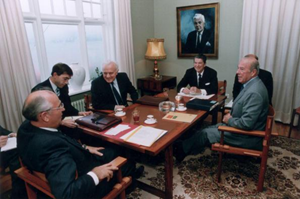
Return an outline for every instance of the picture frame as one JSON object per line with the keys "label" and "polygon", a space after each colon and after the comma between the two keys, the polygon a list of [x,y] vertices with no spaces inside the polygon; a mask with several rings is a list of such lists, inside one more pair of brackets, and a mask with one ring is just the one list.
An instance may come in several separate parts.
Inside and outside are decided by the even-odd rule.
{"label": "picture frame", "polygon": [[178,57],[193,57],[199,54],[204,54],[208,57],[214,58],[218,58],[218,38],[219,30],[218,32],[219,22],[219,3],[211,3],[209,4],[195,5],[191,6],[179,7],[176,8],[177,14],[177,45]]}

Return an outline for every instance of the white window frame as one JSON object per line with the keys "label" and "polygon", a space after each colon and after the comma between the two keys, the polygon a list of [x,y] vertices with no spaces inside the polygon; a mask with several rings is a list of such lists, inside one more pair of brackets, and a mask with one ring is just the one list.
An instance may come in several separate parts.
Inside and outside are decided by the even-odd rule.
{"label": "white window frame", "polygon": [[[41,77],[41,82],[48,78],[51,74],[52,66],[48,66],[48,61],[46,49],[45,40],[43,33],[43,23],[52,24],[74,25],[78,26],[79,43],[80,47],[81,57],[82,63],[80,63],[85,69],[86,75],[82,90],[78,91],[74,91],[70,90],[70,95],[81,93],[90,90],[90,76],[88,68],[89,63],[88,58],[87,46],[85,30],[85,25],[98,25],[103,27],[103,43],[105,51],[104,60],[115,60],[116,54],[115,46],[114,29],[114,25],[113,0],[100,0],[102,11],[102,18],[87,18],[83,16],[83,2],[95,3],[91,1],[81,0],[75,0],[76,12],[76,16],[57,15],[41,14],[39,6],[39,0],[28,0],[29,4],[30,12],[23,12],[24,23],[32,23],[36,46],[38,58],[39,70]],[[66,5],[66,0],[63,0],[65,5]],[[61,62],[58,59],[57,62]],[[66,14],[66,8],[65,11]]]}

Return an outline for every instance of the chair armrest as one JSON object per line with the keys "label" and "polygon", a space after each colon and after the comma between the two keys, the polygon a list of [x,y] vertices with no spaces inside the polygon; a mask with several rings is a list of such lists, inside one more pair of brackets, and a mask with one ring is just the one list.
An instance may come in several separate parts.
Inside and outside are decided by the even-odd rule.
{"label": "chair armrest", "polygon": [[112,110],[102,110],[98,109],[94,109],[91,111],[96,112],[108,114],[115,112]]}
{"label": "chair armrest", "polygon": [[223,126],[219,126],[218,129],[220,131],[224,131],[232,133],[247,135],[262,137],[266,136],[265,135],[265,131],[247,131],[239,129],[233,127]]}
{"label": "chair armrest", "polygon": [[123,166],[127,161],[127,159],[120,156],[118,156],[118,157],[111,161],[112,165],[118,167],[119,168]]}

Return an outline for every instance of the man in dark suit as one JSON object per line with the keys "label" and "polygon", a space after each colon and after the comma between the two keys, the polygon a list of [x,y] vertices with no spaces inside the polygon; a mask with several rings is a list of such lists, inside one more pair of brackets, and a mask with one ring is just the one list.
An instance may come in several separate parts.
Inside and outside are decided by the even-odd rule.
{"label": "man in dark suit", "polygon": [[[20,165],[18,157],[17,149],[11,149],[11,150],[0,152],[0,165],[2,169],[6,169],[8,166],[12,181],[12,185],[11,198],[14,199],[27,198],[26,195],[25,185],[23,181],[19,178],[18,178],[14,172],[16,170],[20,168]],[[10,139],[10,137],[17,137],[16,133],[12,133],[12,132],[5,129],[0,125],[0,148],[4,147],[7,143],[8,139]]]}
{"label": "man in dark suit", "polygon": [[[47,179],[50,185],[52,194],[57,198],[101,198],[110,191],[115,183],[115,177],[113,177],[113,173],[117,168],[108,163],[117,156],[115,151],[107,148],[86,146],[67,136],[64,136],[61,132],[57,130],[60,124],[64,109],[63,104],[53,92],[45,90],[40,90],[30,94],[25,101],[22,112],[23,115],[27,120],[19,127],[17,141],[17,148],[20,156],[23,162],[29,169],[45,173]],[[123,175],[131,175],[135,168],[134,164],[122,166]],[[76,170],[79,176],[76,179]]]}
{"label": "man in dark suit", "polygon": [[[199,54],[201,55],[197,55],[194,59],[194,67],[187,70],[184,76],[177,86],[177,90],[178,92],[182,92],[186,94],[195,93],[200,93],[204,95],[217,94],[218,90],[218,85],[217,72],[213,69],[207,66],[206,65],[206,57],[207,56]],[[190,88],[185,87],[189,84]]]}
{"label": "man in dark suit", "polygon": [[111,61],[103,65],[102,72],[102,76],[99,77],[92,82],[91,88],[92,102],[93,108],[97,109],[108,110],[113,110],[118,108],[122,108],[128,106],[127,101],[127,94],[129,93],[134,104],[138,97],[138,93],[130,81],[126,73],[119,73],[118,65],[114,62]]}
{"label": "man in dark suit", "polygon": [[[65,109],[63,113],[63,117],[70,116],[85,116],[93,113],[91,112],[79,112],[76,108],[72,106],[71,101],[69,94],[69,90],[68,83],[72,76],[73,76],[73,72],[71,68],[66,64],[62,63],[58,63],[53,66],[52,70],[51,75],[48,79],[41,83],[40,83],[34,87],[31,91],[32,92],[39,90],[42,90],[47,89],[53,91],[59,98],[64,105]],[[61,123],[64,133],[68,134],[70,136],[79,139],[79,136],[80,132],[76,130],[74,130],[77,126],[77,125],[74,120],[70,119],[66,119],[68,120],[62,120]]]}
{"label": "man in dark suit", "polygon": [[[176,145],[174,154],[178,162],[182,161],[187,154],[196,154],[202,151],[205,147],[215,143],[220,142],[220,133],[217,126],[224,125],[244,130],[264,130],[268,113],[268,109],[269,103],[267,90],[262,81],[258,78],[259,68],[259,63],[254,57],[245,57],[240,60],[237,71],[238,81],[243,85],[243,89],[234,102],[230,113],[226,114],[223,119],[223,123],[217,124],[198,131],[193,136]],[[262,138],[225,132],[224,135],[224,144],[251,149],[262,149]]]}
{"label": "man in dark suit", "polygon": [[[258,76],[262,81],[266,87],[268,92],[269,102],[270,105],[272,105],[273,86],[273,79],[272,74],[268,71],[261,69],[260,68]],[[240,92],[242,85],[242,84],[238,82],[238,78],[236,74],[233,90],[233,101],[234,101]],[[249,54],[244,57],[254,57],[257,61],[258,59],[259,58],[255,55],[253,54]]]}
{"label": "man in dark suit", "polygon": [[189,33],[187,39],[185,47],[185,53],[196,53],[200,54],[209,53],[213,53],[214,43],[214,36],[213,32],[207,29],[205,29],[205,19],[204,15],[200,14],[195,14],[193,18],[195,29],[195,30]]}

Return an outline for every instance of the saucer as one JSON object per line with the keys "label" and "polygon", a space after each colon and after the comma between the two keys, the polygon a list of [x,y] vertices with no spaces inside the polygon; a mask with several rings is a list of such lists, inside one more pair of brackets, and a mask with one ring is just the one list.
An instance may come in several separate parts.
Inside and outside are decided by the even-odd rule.
{"label": "saucer", "polygon": [[155,124],[157,122],[156,119],[152,119],[154,120],[145,120],[144,122],[147,124]]}
{"label": "saucer", "polygon": [[123,112],[118,114],[116,113],[115,112],[115,116],[120,117],[127,115],[126,114],[126,112]]}
{"label": "saucer", "polygon": [[186,111],[187,109],[187,107],[185,107],[181,109],[177,108],[175,109],[178,111]]}

